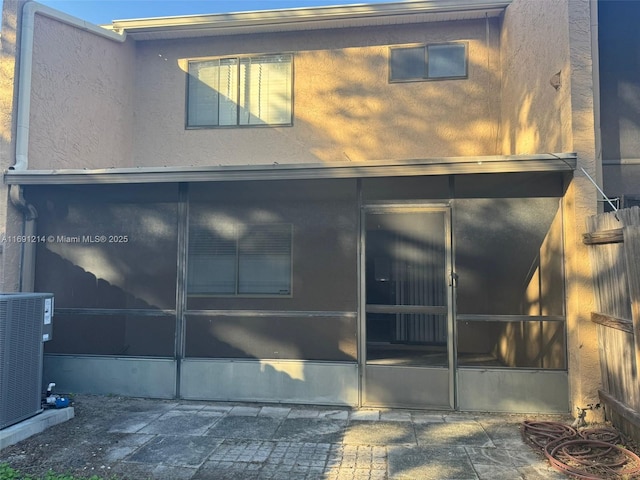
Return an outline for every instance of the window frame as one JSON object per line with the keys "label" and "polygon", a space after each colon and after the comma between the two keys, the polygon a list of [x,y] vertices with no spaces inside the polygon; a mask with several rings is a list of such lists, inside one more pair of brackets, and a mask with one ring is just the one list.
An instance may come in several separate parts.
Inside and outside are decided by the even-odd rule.
{"label": "window frame", "polygon": [[191,243],[187,241],[187,269],[185,291],[187,297],[197,298],[195,297],[204,298],[216,297],[223,298],[293,298],[293,276],[294,254],[294,223],[286,222],[281,223],[271,223],[265,224],[261,223],[245,224],[244,226],[250,228],[254,226],[258,227],[273,226],[280,226],[288,228],[289,249],[289,286],[288,293],[241,293],[241,269],[240,267],[242,254],[241,247],[242,238],[238,234],[238,225],[234,225],[235,260],[234,280],[234,292],[225,292],[221,293],[209,292],[199,292],[189,293],[190,277],[189,266],[191,259]]}
{"label": "window frame", "polygon": [[[463,80],[469,78],[469,41],[454,41],[452,42],[428,43],[419,43],[390,46],[388,50],[388,83],[394,83],[426,82],[448,80]],[[429,47],[450,46],[460,46],[464,47],[464,75],[448,76],[430,76],[429,69]],[[395,50],[416,49],[414,48],[424,48],[424,67],[425,75],[422,77],[398,78],[393,78],[392,61],[392,52]]]}
{"label": "window frame", "polygon": [[[293,126],[294,120],[294,80],[295,76],[294,67],[294,56],[293,52],[282,52],[278,53],[265,53],[246,55],[238,55],[218,56],[191,58],[187,60],[185,86],[185,130],[217,129],[240,128],[261,128],[288,127]],[[240,75],[241,66],[243,60],[255,60],[276,56],[289,57],[290,70],[289,87],[290,91],[289,108],[290,117],[288,122],[284,123],[270,123],[246,124],[240,123],[241,112],[242,108],[240,101],[242,86]],[[194,64],[216,61],[228,61],[231,60],[236,60],[237,75],[235,88],[236,90],[236,123],[227,125],[220,125],[218,120],[218,124],[212,124],[194,125],[190,124],[189,111],[190,103],[191,65]]]}

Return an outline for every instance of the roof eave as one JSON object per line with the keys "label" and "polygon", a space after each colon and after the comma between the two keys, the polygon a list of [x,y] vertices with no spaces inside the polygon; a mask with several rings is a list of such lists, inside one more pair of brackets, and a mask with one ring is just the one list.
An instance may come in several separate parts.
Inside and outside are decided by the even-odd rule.
{"label": "roof eave", "polygon": [[505,173],[530,172],[570,172],[576,169],[577,157],[575,153],[465,157],[450,157],[397,161],[355,162],[340,162],[325,164],[291,164],[187,167],[148,167],[87,170],[82,169],[6,171],[4,177],[5,183],[11,185],[113,184],[134,183],[160,183],[222,181],[331,179],[344,178],[362,178],[433,175]]}
{"label": "roof eave", "polygon": [[342,26],[351,26],[355,20],[360,27],[370,21],[373,26],[383,18],[389,19],[403,17],[408,21],[407,17],[418,15],[442,15],[447,13],[476,12],[485,12],[491,16],[499,15],[513,0],[417,0],[417,1],[370,4],[363,4],[254,11],[218,14],[115,20],[107,28],[143,39],[148,35],[153,34],[154,38],[165,36],[172,37],[191,34],[195,32],[204,32],[208,35],[242,33],[258,33],[274,29],[303,30],[322,28],[338,28]]}

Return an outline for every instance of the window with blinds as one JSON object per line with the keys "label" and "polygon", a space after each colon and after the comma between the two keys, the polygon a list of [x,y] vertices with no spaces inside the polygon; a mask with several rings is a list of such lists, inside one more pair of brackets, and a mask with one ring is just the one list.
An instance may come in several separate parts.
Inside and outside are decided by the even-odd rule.
{"label": "window with blinds", "polygon": [[243,126],[262,125],[290,125],[292,121],[292,54],[250,57],[227,58],[188,62],[188,77],[187,127]]}
{"label": "window with blinds", "polygon": [[188,275],[187,289],[189,295],[291,295],[292,244],[292,224],[267,224],[234,226],[223,231],[211,229],[204,225],[191,224],[189,234]]}

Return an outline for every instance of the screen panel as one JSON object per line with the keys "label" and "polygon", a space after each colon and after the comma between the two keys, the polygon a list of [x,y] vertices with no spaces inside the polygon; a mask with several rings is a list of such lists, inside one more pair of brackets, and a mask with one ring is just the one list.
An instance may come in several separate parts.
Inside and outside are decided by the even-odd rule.
{"label": "screen panel", "polygon": [[356,317],[301,316],[297,317],[270,315],[262,315],[258,316],[247,314],[230,316],[219,315],[187,315],[186,324],[186,357],[191,358],[207,358],[284,359],[331,361],[356,361],[357,355],[356,330]]}

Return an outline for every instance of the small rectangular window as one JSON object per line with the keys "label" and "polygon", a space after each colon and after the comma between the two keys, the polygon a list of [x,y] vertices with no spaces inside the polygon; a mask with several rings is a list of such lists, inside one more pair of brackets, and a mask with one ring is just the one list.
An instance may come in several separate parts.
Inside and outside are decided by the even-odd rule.
{"label": "small rectangular window", "polygon": [[292,123],[292,55],[285,54],[254,57],[230,58],[188,62],[187,127],[193,127],[268,125],[288,125]]}
{"label": "small rectangular window", "polygon": [[407,47],[395,47],[390,49],[390,81],[394,82],[403,81],[415,81],[435,79],[467,78],[467,47],[465,43],[448,43],[446,44],[423,45]]}
{"label": "small rectangular window", "polygon": [[204,225],[191,225],[189,235],[188,290],[188,295],[291,295],[292,245],[292,224],[261,224],[259,225],[246,225],[212,229]]}

